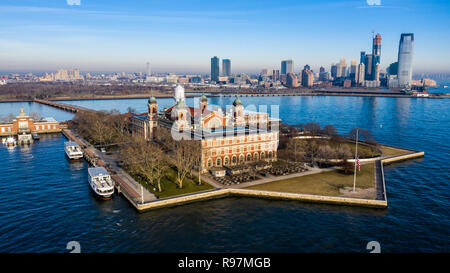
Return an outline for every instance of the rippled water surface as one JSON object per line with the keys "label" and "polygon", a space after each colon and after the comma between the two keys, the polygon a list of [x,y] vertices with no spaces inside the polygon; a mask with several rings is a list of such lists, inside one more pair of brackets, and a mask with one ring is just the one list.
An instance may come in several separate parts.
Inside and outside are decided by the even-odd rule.
{"label": "rippled water surface", "polygon": [[[60,135],[49,135],[29,147],[0,148],[0,252],[68,252],[65,248],[68,241],[79,241],[83,252],[318,252],[368,252],[365,248],[368,241],[380,241],[382,252],[431,252],[450,251],[450,189],[450,112],[448,99],[423,99],[367,97],[292,97],[245,97],[241,99],[245,105],[279,105],[279,115],[283,122],[294,124],[316,121],[322,125],[333,124],[342,133],[356,127],[369,129],[381,143],[426,151],[425,158],[390,165],[385,168],[389,208],[382,210],[247,198],[227,198],[202,202],[138,214],[120,195],[107,202],[97,201],[90,192],[87,182],[87,163],[70,163],[65,159],[63,147],[64,138]],[[146,111],[146,99],[116,100],[69,101],[69,103],[96,109],[118,109],[124,113],[129,106],[140,112]],[[43,116],[52,116],[59,120],[71,119],[71,114],[33,103],[0,103],[0,114],[17,113],[20,106],[24,106],[26,111],[39,112]],[[210,103],[223,106],[230,105],[234,99],[228,97],[210,98]],[[160,109],[173,105],[173,99],[158,99]],[[188,99],[187,103],[193,105],[193,99]]]}

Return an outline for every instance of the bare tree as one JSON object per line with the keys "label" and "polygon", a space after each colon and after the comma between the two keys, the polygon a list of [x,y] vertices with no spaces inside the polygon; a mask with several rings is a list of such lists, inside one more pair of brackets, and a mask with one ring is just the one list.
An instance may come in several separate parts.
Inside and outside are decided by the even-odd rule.
{"label": "bare tree", "polygon": [[174,142],[174,150],[173,148],[174,156],[174,163],[177,169],[177,183],[179,188],[183,188],[183,182],[187,174],[191,173],[194,167],[197,160],[196,159],[198,151],[195,151],[194,141],[190,140],[180,140]]}

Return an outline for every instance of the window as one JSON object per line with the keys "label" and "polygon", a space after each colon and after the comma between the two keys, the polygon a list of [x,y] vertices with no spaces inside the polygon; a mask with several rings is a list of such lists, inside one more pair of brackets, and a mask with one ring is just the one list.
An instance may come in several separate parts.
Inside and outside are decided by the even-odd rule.
{"label": "window", "polygon": [[221,158],[219,158],[221,157],[217,158],[216,162],[216,166],[219,166],[217,167],[221,166],[222,162]]}
{"label": "window", "polygon": [[229,159],[230,158],[226,157],[224,159],[224,164],[225,166],[229,165]]}
{"label": "window", "polygon": [[234,156],[232,158],[232,163],[235,164],[237,163],[237,158],[238,157]]}
{"label": "window", "polygon": [[211,167],[212,167],[212,160],[210,159],[208,159],[207,164],[208,168]]}
{"label": "window", "polygon": [[254,160],[257,161],[258,159],[258,153],[255,152],[254,155]]}
{"label": "window", "polygon": [[261,152],[261,157],[260,155],[261,160],[265,159],[265,152]]}
{"label": "window", "polygon": [[242,153],[239,158],[239,162],[242,163],[244,162],[244,156]]}
{"label": "window", "polygon": [[269,151],[268,155],[269,159],[271,159],[273,155],[272,151]]}
{"label": "window", "polygon": [[252,159],[252,157],[250,153],[248,153],[247,156],[247,161],[251,161]]}

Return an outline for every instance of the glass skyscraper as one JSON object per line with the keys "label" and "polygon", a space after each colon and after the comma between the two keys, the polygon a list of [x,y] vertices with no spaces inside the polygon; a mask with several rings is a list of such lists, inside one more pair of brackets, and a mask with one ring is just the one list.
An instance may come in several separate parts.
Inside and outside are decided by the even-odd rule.
{"label": "glass skyscraper", "polygon": [[216,83],[219,79],[219,58],[215,56],[212,58],[211,59],[211,81],[216,81]]}
{"label": "glass skyscraper", "polygon": [[231,75],[231,61],[228,59],[223,59],[222,62],[222,74],[223,76],[227,76],[230,77]]}
{"label": "glass skyscraper", "polygon": [[281,74],[284,74],[293,73],[293,60],[283,60],[281,63]]}
{"label": "glass skyscraper", "polygon": [[402,33],[400,39],[399,45],[398,60],[398,79],[399,87],[410,87],[412,78],[412,62],[414,42],[414,37],[413,33]]}

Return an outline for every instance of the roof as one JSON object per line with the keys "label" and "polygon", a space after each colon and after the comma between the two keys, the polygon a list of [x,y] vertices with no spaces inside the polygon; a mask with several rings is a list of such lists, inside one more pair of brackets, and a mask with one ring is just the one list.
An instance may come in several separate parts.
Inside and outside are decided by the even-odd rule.
{"label": "roof", "polygon": [[101,167],[92,167],[88,169],[88,172],[91,177],[103,175],[109,175],[109,174],[106,170],[105,168]]}
{"label": "roof", "polygon": [[42,120],[45,120],[47,122],[58,122],[52,117],[47,117]]}
{"label": "roof", "polygon": [[233,103],[234,106],[241,105],[242,105],[242,103],[238,96],[236,96],[236,98],[234,102]]}
{"label": "roof", "polygon": [[71,141],[67,141],[69,142],[65,142],[64,145],[67,146],[79,146],[77,142]]}

